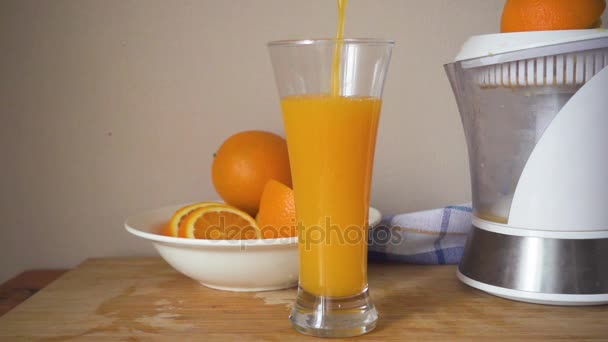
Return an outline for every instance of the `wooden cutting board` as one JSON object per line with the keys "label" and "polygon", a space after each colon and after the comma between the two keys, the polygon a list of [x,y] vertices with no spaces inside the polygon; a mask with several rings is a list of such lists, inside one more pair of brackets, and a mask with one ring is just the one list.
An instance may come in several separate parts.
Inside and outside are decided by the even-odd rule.
{"label": "wooden cutting board", "polygon": [[[110,259],[90,259],[66,274],[5,315],[0,318],[0,341],[31,341],[146,341],[151,340],[188,341],[261,339],[275,341],[312,339],[293,331],[287,318],[296,289],[253,293],[225,292],[206,288],[178,273],[159,258],[114,258]],[[529,339],[608,339],[608,306],[584,307],[559,307],[519,303],[491,296],[463,285],[455,278],[455,266],[420,266],[397,264],[370,264],[370,290],[381,316],[378,327],[372,332],[356,339],[384,340],[423,339],[452,340]]]}

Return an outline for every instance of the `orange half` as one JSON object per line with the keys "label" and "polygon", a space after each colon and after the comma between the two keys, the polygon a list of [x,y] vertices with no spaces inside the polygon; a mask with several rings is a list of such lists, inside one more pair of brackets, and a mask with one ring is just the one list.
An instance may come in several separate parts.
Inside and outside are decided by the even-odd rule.
{"label": "orange half", "polygon": [[258,224],[262,232],[263,238],[271,238],[292,237],[297,235],[296,214],[294,195],[293,189],[275,180],[271,180],[266,183],[260,202],[260,208],[257,217]]}

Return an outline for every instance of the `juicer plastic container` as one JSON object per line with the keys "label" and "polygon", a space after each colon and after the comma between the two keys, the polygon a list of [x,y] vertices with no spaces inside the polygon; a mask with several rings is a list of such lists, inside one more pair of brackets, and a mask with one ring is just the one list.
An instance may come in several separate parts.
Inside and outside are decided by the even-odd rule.
{"label": "juicer plastic container", "polygon": [[[526,189],[521,189],[520,179],[530,161],[530,157],[558,114],[580,90],[583,98],[587,84],[600,74],[608,67],[608,32],[599,30],[576,30],[572,31],[540,32],[475,36],[466,43],[456,61],[445,66],[456,98],[465,132],[469,155],[474,213],[477,218],[501,224],[523,228],[554,230],[571,229],[570,223],[557,227],[540,208],[537,213],[529,213],[516,224],[512,215],[516,193],[539,192],[526,185]],[[571,110],[583,112],[594,110],[602,100],[596,97]],[[532,202],[521,199],[519,207],[534,208],[538,202],[547,201],[540,196]],[[594,159],[590,156],[580,167],[593,168]],[[564,198],[562,202],[580,200],[576,198]],[[549,176],[556,170],[542,170]],[[604,227],[588,227],[592,229],[608,229],[604,223]],[[608,117],[608,108],[604,108],[604,117]],[[597,123],[603,126],[603,118]],[[592,194],[590,199],[598,197]],[[586,120],[581,113],[581,120]]]}

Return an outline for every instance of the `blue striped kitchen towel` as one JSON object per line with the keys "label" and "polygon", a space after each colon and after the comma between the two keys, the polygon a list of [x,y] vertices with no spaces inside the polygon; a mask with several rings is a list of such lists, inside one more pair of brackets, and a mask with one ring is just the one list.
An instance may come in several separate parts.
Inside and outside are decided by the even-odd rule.
{"label": "blue striped kitchen towel", "polygon": [[393,261],[416,264],[457,264],[462,256],[467,235],[471,227],[472,211],[470,204],[464,204],[418,212],[386,216],[378,226],[370,230],[369,243],[369,260]]}

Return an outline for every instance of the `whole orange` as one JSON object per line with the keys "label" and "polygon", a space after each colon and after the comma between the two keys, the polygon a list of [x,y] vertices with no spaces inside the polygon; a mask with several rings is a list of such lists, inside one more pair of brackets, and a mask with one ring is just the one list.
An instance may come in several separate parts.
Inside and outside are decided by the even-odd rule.
{"label": "whole orange", "polygon": [[605,0],[507,0],[503,10],[501,25],[501,32],[508,32],[550,30],[587,29],[597,25],[606,6]]}
{"label": "whole orange", "polygon": [[275,180],[270,180],[265,186],[261,199],[259,212],[257,216],[257,221],[263,238],[268,238],[291,237],[297,235],[295,203],[293,190],[287,186]]}
{"label": "whole orange", "polygon": [[252,215],[256,214],[259,208],[260,199],[265,185],[271,178],[291,186],[291,177],[286,140],[273,133],[262,131],[244,131],[231,136],[223,143],[215,155],[212,167],[212,179],[215,189],[225,202],[242,210]]}

